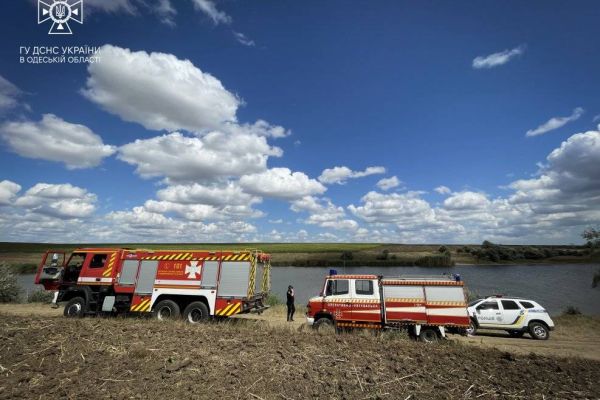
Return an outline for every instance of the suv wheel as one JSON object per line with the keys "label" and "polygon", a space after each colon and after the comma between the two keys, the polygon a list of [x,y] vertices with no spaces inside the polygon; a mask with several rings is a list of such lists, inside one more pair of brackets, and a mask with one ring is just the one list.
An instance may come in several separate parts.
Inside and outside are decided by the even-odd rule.
{"label": "suv wheel", "polygon": [[537,322],[533,322],[529,324],[529,332],[532,338],[538,340],[546,340],[549,338],[550,334],[549,330],[547,326],[541,323]]}
{"label": "suv wheel", "polygon": [[475,322],[472,318],[470,321],[470,324],[468,328],[467,327],[465,331],[467,335],[468,336],[475,336],[477,331],[477,327]]}

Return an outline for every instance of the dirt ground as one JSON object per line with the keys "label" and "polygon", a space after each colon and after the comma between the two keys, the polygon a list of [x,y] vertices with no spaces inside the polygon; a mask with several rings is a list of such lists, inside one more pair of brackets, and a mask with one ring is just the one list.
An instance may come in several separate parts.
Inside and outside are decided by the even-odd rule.
{"label": "dirt ground", "polygon": [[[413,342],[398,334],[375,335],[369,332],[333,335],[321,335],[304,327],[299,316],[296,323],[285,323],[281,309],[276,309],[255,318],[268,317],[272,322],[249,319],[240,319],[192,326],[179,322],[162,322],[140,318],[102,318],[66,319],[46,305],[4,306],[0,307],[0,399],[32,398],[166,398],[287,399],[323,398],[344,399],[368,398],[379,399],[541,399],[558,398],[567,399],[600,398],[600,362],[581,358],[550,357],[467,345],[471,340],[450,341],[431,345]],[[536,343],[532,340],[512,340]]]}

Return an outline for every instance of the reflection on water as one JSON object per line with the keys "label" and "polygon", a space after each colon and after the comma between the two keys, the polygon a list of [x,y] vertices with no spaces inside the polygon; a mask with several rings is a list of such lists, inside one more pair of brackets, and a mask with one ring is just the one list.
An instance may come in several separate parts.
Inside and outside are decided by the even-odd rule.
{"label": "reflection on water", "polygon": [[[358,274],[356,273],[381,274],[387,276],[410,275],[440,275],[446,273],[459,273],[471,292],[481,296],[500,294],[534,299],[542,304],[552,314],[559,314],[568,306],[576,306],[583,314],[600,315],[600,288],[593,289],[591,285],[594,272],[600,269],[600,265],[582,264],[570,265],[516,265],[458,266],[451,268],[415,267],[357,267],[337,268],[338,273]],[[309,298],[319,294],[322,287],[324,277],[329,273],[329,268],[285,267],[273,267],[272,272],[272,292],[281,299],[285,299],[285,293],[289,284],[295,287],[297,304],[306,304]],[[18,279],[21,286],[27,291],[34,290],[34,275],[19,275]]]}

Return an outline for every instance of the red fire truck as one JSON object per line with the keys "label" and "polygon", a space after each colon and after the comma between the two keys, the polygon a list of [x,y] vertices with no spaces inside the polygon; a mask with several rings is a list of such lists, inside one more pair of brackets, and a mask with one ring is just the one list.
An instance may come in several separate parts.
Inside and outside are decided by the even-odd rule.
{"label": "red fire truck", "polygon": [[463,283],[457,276],[426,276],[385,277],[374,275],[329,275],[326,279],[320,296],[311,298],[307,306],[307,322],[317,329],[338,328],[407,329],[411,335],[424,341],[434,341],[441,337],[445,337],[446,332],[463,333],[470,323]]}
{"label": "red fire truck", "polygon": [[232,251],[185,250],[150,250],[114,248],[81,248],[69,254],[64,251],[46,251],[36,275],[34,283],[43,285],[46,290],[58,291],[58,302],[65,302],[64,315],[70,317],[81,317],[87,314],[110,313],[152,313],[158,320],[181,317],[192,323],[200,322],[210,316],[227,317],[240,313],[260,312],[266,308],[265,301],[270,289],[270,256],[258,250]]}

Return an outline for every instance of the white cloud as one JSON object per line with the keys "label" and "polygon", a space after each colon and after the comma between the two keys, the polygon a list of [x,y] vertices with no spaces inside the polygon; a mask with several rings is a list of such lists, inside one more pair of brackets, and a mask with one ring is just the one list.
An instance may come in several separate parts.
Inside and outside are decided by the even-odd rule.
{"label": "white cloud", "polygon": [[283,126],[272,125],[265,121],[260,119],[252,124],[244,123],[246,124],[228,123],[223,125],[222,129],[226,132],[234,134],[244,134],[277,138],[283,138],[291,135],[291,131],[287,130]]}
{"label": "white cloud", "polygon": [[283,224],[283,219],[279,218],[281,219],[272,220],[268,220],[269,223],[274,224]]}
{"label": "white cloud", "polygon": [[156,5],[153,11],[158,15],[161,20],[161,22],[171,27],[175,26],[175,17],[177,13],[176,9],[171,4],[170,0],[157,0]]}
{"label": "white cloud", "polygon": [[526,47],[523,45],[517,47],[510,50],[505,50],[501,52],[494,53],[486,56],[479,56],[474,59],[472,63],[473,68],[480,69],[493,68],[507,63],[514,58],[524,53]]}
{"label": "white cloud", "polygon": [[240,32],[234,32],[236,31],[233,32],[235,39],[241,44],[249,47],[253,47],[256,45],[255,44],[254,40],[249,39],[246,35]]}
{"label": "white cloud", "polygon": [[436,192],[442,195],[450,194],[451,193],[451,189],[447,187],[442,185],[443,186],[439,186],[434,189]]}
{"label": "white cloud", "polygon": [[99,11],[112,13],[121,12],[121,11],[132,14],[136,13],[137,9],[131,0],[85,0],[85,7],[89,8],[93,11]]}
{"label": "white cloud", "polygon": [[233,94],[226,90],[218,79],[194,66],[189,60],[181,60],[170,54],[158,53],[136,52],[110,45],[104,45],[97,54],[101,62],[88,65],[88,76],[86,88],[81,91],[85,97],[126,121],[138,123],[150,130],[183,130],[199,132],[220,127],[224,122],[236,122],[236,113],[241,101]]}
{"label": "white cloud", "polygon": [[18,99],[22,92],[13,84],[2,76],[0,74],[0,111],[8,110],[14,108],[19,104]]}
{"label": "white cloud", "polygon": [[367,168],[363,171],[354,171],[349,168],[345,166],[337,166],[330,169],[325,169],[321,174],[318,179],[321,182],[327,184],[345,184],[346,180],[352,178],[359,178],[371,175],[378,174],[382,174],[386,172],[386,169],[384,167],[376,166]]}
{"label": "white cloud", "polygon": [[582,107],[578,107],[573,110],[571,115],[567,117],[554,117],[534,129],[529,130],[525,133],[527,137],[531,137],[541,135],[553,130],[559,129],[568,123],[574,121],[578,119],[583,115],[584,111]]}
{"label": "white cloud", "polygon": [[198,10],[202,12],[210,18],[215,25],[222,24],[230,24],[232,21],[231,17],[224,12],[218,10],[215,4],[212,0],[192,0],[194,7]]}
{"label": "white cloud", "polygon": [[293,172],[287,168],[273,168],[266,171],[255,174],[242,176],[239,182],[244,191],[251,194],[259,196],[285,199],[292,200],[301,198],[307,196],[324,193],[326,189],[322,184],[315,180],[310,178],[305,174],[301,172]]}
{"label": "white cloud", "polygon": [[400,181],[396,176],[393,176],[389,178],[384,178],[378,181],[376,185],[381,189],[384,190],[388,190],[399,186],[401,182]]}
{"label": "white cloud", "polygon": [[595,122],[600,121],[600,114],[597,115],[593,117],[593,122]]}
{"label": "white cloud", "polygon": [[165,176],[170,182],[212,181],[228,177],[233,177],[265,171],[268,157],[273,156],[277,157],[282,155],[281,149],[269,146],[265,137],[243,134],[227,134],[220,132],[212,132],[200,138],[184,136],[180,133],[174,133],[148,139],[139,139],[120,148],[118,158],[128,163],[136,166],[136,172],[145,178]]}
{"label": "white cloud", "polygon": [[189,185],[180,185],[170,186],[157,192],[157,198],[162,201],[185,204],[205,204],[214,206],[231,205],[249,205],[260,201],[259,199],[243,192],[241,188],[236,184],[232,182],[228,182],[223,186],[215,186],[217,185],[208,186],[196,183]]}
{"label": "white cloud", "polygon": [[443,204],[445,209],[454,210],[471,210],[484,208],[490,204],[490,202],[485,194],[481,193],[474,192],[468,191],[456,193],[449,197],[445,199]]}
{"label": "white cloud", "polygon": [[21,186],[14,182],[8,180],[4,180],[0,182],[0,205],[6,205],[11,204],[14,200],[18,192],[21,190]]}
{"label": "white cloud", "polygon": [[56,184],[38,183],[26,191],[23,196],[19,197],[14,203],[15,206],[25,209],[31,212],[45,215],[61,219],[84,218],[91,216],[95,210],[96,196],[84,189],[70,184]]}
{"label": "white cloud", "polygon": [[336,206],[328,199],[319,199],[312,196],[306,196],[302,198],[295,200],[291,203],[291,210],[295,212],[307,212],[311,215],[303,221],[305,224],[317,225],[323,228],[329,228],[338,230],[355,231],[360,227],[356,221],[346,218],[346,214],[343,208]]}
{"label": "white cloud", "polygon": [[0,135],[8,144],[13,151],[24,157],[39,159],[64,163],[69,169],[88,168],[99,165],[103,158],[110,156],[115,152],[115,147],[103,144],[102,139],[86,126],[70,123],[52,114],[45,114],[40,122],[29,121],[19,122],[8,122],[0,126]]}

